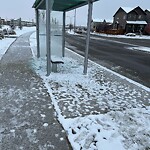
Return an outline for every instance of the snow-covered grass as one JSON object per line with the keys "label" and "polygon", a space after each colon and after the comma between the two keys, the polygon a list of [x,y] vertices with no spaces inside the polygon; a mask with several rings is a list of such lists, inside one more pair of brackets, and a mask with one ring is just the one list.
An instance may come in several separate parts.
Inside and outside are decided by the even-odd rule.
{"label": "snow-covered grass", "polygon": [[67,33],[75,35],[80,35],[76,33],[75,34],[74,30],[69,31],[71,30],[67,30]]}
{"label": "snow-covered grass", "polygon": [[23,29],[21,30],[18,28],[15,29],[16,35],[19,36],[27,32],[35,31],[37,29],[34,27],[23,27]]}
{"label": "snow-covered grass", "polygon": [[7,38],[0,40],[0,61],[2,57],[6,52],[8,48],[15,40],[15,38]]}
{"label": "snow-covered grass", "polygon": [[[16,39],[16,38],[22,34],[27,33],[25,32],[35,31],[35,27],[23,27],[23,29],[21,30],[18,28],[15,29],[16,34],[14,38],[14,35],[12,39],[10,34],[10,37],[9,38],[5,38],[1,40],[0,41],[0,61],[2,57],[6,52],[9,47]],[[8,26],[3,26],[2,29],[6,29],[10,27]]]}
{"label": "snow-covered grass", "polygon": [[124,149],[131,150],[144,150],[149,149],[149,136],[150,126],[149,128],[150,122],[149,123],[150,115],[150,111],[143,108],[141,109],[132,108],[121,112],[119,111],[113,111],[106,114],[95,115],[91,115],[83,117],[79,117],[72,119],[67,119],[65,120],[66,122],[64,126],[66,130],[67,129],[69,137],[74,149],[78,150],[82,148],[84,150],[109,150],[113,149],[118,150],[126,150]]}
{"label": "snow-covered grass", "polygon": [[99,33],[93,32],[95,33],[91,33],[91,34],[105,37],[110,37],[119,38],[123,38],[136,39],[150,39],[150,36],[142,35],[131,36],[121,35],[115,35],[107,34]]}
{"label": "snow-covered grass", "polygon": [[[46,77],[46,58],[36,59],[34,56],[33,62],[33,66],[37,73],[42,78],[47,88],[53,102],[59,120],[61,124],[62,124],[68,135],[69,140],[74,150],[108,150],[112,149],[119,150],[143,150],[150,149],[150,120],[150,93],[150,89],[116,73],[93,62],[89,61],[88,71],[88,75],[83,75],[83,57],[70,51],[71,50],[66,49],[66,56],[64,59],[64,64],[58,66],[58,73],[53,73],[48,77]],[[34,33],[30,39],[32,52],[36,57],[35,35]]]}

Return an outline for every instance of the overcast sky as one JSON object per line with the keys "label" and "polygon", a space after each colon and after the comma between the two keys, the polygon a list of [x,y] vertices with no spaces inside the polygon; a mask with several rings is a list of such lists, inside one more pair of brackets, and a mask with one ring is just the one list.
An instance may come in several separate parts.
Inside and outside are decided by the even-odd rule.
{"label": "overcast sky", "polygon": [[[119,7],[133,7],[139,6],[145,9],[150,9],[150,0],[101,0],[99,1],[94,3],[93,10],[93,19],[108,19],[112,20],[113,18],[114,13],[116,12]],[[33,19],[35,19],[35,15],[34,10],[32,7],[33,4],[35,0],[1,0],[0,5],[0,17],[7,19],[15,18],[19,18],[20,16],[23,20],[27,20],[31,21]],[[80,25],[86,25],[87,17],[87,6],[84,6],[84,7],[77,9],[77,24]],[[73,24],[74,15],[74,11],[71,12],[67,13],[67,17],[68,16],[66,20],[68,22],[72,21]]]}

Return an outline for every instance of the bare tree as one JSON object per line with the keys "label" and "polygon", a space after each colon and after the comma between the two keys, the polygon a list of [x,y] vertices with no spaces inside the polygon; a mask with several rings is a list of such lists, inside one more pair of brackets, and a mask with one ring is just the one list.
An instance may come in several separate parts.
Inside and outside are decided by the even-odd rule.
{"label": "bare tree", "polygon": [[23,27],[22,25],[22,21],[20,17],[18,20],[18,27],[21,31]]}
{"label": "bare tree", "polygon": [[10,23],[10,27],[13,31],[16,27],[16,26],[13,18],[12,20],[11,18]]}

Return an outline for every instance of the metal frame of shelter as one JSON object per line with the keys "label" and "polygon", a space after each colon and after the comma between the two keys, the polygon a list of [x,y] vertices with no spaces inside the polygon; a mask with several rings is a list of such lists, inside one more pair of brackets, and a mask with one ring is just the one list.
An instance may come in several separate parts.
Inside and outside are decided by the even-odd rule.
{"label": "metal frame of shelter", "polygon": [[39,59],[40,55],[40,49],[39,42],[40,44],[39,33],[39,9],[47,10],[46,11],[46,41],[47,59],[47,76],[50,75],[51,71],[51,26],[50,22],[51,16],[51,11],[62,11],[63,13],[63,20],[62,39],[62,55],[64,58],[65,54],[65,24],[66,12],[77,8],[88,4],[88,13],[87,30],[86,45],[85,49],[84,68],[83,73],[86,74],[87,74],[88,58],[89,45],[90,35],[91,24],[92,16],[93,2],[97,1],[99,0],[36,0],[33,6],[34,9],[35,7],[36,17],[36,23],[37,49],[37,56]]}

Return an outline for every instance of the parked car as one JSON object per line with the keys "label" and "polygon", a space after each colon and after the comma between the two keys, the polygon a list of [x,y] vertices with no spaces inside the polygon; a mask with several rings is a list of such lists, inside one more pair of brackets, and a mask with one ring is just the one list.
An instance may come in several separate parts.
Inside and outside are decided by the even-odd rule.
{"label": "parked car", "polygon": [[4,35],[7,35],[7,31],[8,30],[4,29],[3,30]]}
{"label": "parked car", "polygon": [[7,31],[9,35],[16,35],[16,32],[15,31],[10,29],[10,30]]}
{"label": "parked car", "polygon": [[82,34],[82,29],[79,28],[75,30],[76,33],[81,34]]}
{"label": "parked car", "polygon": [[136,34],[134,33],[128,33],[124,35],[128,36],[136,36]]}

